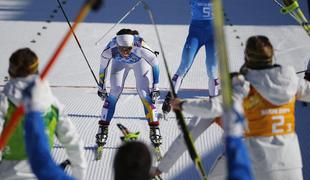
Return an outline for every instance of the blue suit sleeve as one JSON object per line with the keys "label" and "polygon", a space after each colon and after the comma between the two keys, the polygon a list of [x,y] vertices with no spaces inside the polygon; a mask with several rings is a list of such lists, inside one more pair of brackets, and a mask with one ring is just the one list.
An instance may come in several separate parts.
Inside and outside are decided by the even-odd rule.
{"label": "blue suit sleeve", "polygon": [[252,174],[251,169],[250,162],[247,150],[244,143],[242,139],[242,137],[237,137],[230,136],[226,137],[226,147],[228,162],[228,180],[252,180]]}
{"label": "blue suit sleeve", "polygon": [[53,160],[50,153],[48,141],[46,136],[44,132],[44,127],[42,113],[38,112],[31,112],[26,114],[25,121],[25,134],[26,150],[29,158],[29,162],[34,173],[39,179],[50,180],[73,180],[74,178],[66,174]]}

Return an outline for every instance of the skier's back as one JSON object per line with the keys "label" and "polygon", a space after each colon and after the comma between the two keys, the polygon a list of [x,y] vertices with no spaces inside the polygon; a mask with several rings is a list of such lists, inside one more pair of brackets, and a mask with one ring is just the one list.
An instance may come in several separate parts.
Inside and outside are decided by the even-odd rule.
{"label": "skier's back", "polygon": [[[201,47],[205,45],[205,52],[206,56],[205,61],[207,72],[208,78],[208,82],[209,96],[211,97],[218,96],[219,92],[218,66],[216,54],[214,35],[213,20],[213,15],[212,0],[190,0],[190,2],[192,17],[187,38],[183,48],[181,62],[177,70],[172,79],[175,92],[178,93],[181,86],[183,80],[190,69],[194,61],[196,55]],[[166,96],[165,100],[163,104],[162,109],[163,113],[166,114],[170,112],[171,108],[169,104],[169,100],[171,99],[170,91]]]}

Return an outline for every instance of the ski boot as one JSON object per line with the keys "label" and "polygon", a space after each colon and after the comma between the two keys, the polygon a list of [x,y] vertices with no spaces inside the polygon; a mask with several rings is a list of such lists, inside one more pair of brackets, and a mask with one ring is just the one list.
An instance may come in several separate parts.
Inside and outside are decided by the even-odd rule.
{"label": "ski boot", "polygon": [[160,150],[160,146],[162,143],[162,139],[159,127],[157,126],[150,126],[150,139],[153,146],[155,150],[155,153],[157,161],[160,161],[162,159],[162,155]]}
{"label": "ski boot", "polygon": [[108,138],[108,130],[109,124],[102,120],[99,121],[99,126],[98,133],[96,135],[97,152],[96,156],[96,160],[100,160],[102,156],[103,148],[103,147],[106,143]]}
{"label": "ski boot", "polygon": [[171,111],[171,107],[170,103],[171,97],[171,92],[168,92],[168,94],[166,96],[162,106],[162,110],[164,115],[164,119],[166,119],[166,115]]}
{"label": "ski boot", "polygon": [[211,98],[215,97],[219,95],[220,83],[219,79],[218,78],[216,79],[209,79],[208,85],[209,87],[209,97]]}

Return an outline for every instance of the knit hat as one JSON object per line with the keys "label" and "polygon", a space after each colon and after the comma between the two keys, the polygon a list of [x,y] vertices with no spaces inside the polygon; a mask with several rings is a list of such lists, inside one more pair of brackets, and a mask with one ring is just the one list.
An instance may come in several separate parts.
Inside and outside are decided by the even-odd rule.
{"label": "knit hat", "polygon": [[118,35],[117,34],[116,39],[118,46],[123,46],[128,47],[133,46],[134,38],[134,36],[133,35],[125,34],[123,35]]}
{"label": "knit hat", "polygon": [[264,36],[258,35],[260,36],[253,36],[248,39],[246,44],[246,48],[244,53],[245,55],[245,63],[246,67],[253,69],[263,69],[271,66],[274,52],[273,51],[273,47],[268,38]]}
{"label": "knit hat", "polygon": [[37,55],[31,50],[28,48],[21,48],[23,49],[19,49],[12,54],[9,60],[9,67],[8,72],[9,74],[12,78],[25,77],[31,74],[34,74],[38,72],[38,67],[39,63]]}

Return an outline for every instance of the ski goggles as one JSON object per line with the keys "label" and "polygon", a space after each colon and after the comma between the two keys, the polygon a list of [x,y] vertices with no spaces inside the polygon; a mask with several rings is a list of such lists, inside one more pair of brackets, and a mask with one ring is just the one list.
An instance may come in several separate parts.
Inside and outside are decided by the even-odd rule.
{"label": "ski goggles", "polygon": [[118,46],[119,51],[124,52],[126,52],[127,50],[127,52],[132,50],[132,47],[130,46]]}

